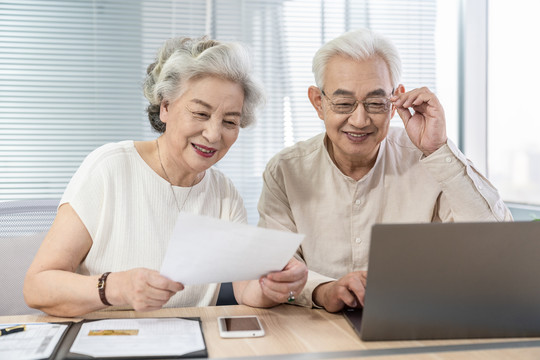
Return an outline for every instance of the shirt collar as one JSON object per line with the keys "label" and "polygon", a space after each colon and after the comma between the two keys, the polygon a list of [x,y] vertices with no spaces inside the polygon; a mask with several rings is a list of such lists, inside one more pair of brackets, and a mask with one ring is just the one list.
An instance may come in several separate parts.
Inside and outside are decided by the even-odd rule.
{"label": "shirt collar", "polygon": [[324,154],[324,157],[329,164],[332,169],[337,172],[346,180],[353,183],[358,183],[363,182],[372,176],[376,168],[380,167],[383,160],[382,160],[386,147],[387,140],[386,137],[383,140],[380,145],[376,161],[374,165],[366,175],[357,181],[349,176],[344,174],[336,165],[331,158],[328,149],[328,144],[331,142],[326,133],[322,137],[322,146]]}

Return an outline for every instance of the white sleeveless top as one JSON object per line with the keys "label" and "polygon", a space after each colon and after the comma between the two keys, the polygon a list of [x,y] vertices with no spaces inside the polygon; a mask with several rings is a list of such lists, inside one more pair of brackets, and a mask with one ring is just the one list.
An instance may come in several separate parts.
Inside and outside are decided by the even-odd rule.
{"label": "white sleeveless top", "polygon": [[[178,209],[169,183],[150,168],[140,156],[134,146],[134,142],[130,140],[103,145],[89,154],[68,184],[60,203],[70,203],[86,227],[94,243],[77,271],[84,275],[95,275],[107,272],[123,271],[139,267],[143,267],[159,271],[178,215]],[[206,171],[204,178],[191,191],[189,187],[173,187],[178,204],[184,204],[182,211],[209,216],[236,222],[247,223],[247,216],[242,199],[231,181],[217,169],[211,168]],[[219,284],[204,284],[206,285],[187,286],[169,300],[165,307],[187,307],[215,305],[219,290]],[[201,269],[213,265],[209,264],[200,264]]]}

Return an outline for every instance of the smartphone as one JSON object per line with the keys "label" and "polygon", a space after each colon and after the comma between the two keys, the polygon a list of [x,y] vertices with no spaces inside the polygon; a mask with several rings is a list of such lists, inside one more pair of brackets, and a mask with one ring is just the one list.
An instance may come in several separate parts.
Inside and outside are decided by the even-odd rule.
{"label": "smartphone", "polygon": [[232,316],[218,317],[218,323],[220,336],[224,338],[258,337],[264,336],[265,333],[260,321],[257,316],[251,315],[249,316]]}

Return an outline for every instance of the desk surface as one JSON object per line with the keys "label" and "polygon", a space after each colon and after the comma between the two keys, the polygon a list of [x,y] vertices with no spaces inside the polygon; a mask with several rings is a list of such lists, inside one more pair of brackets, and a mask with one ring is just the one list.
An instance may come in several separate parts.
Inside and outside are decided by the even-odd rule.
{"label": "desk surface", "polygon": [[[200,317],[210,358],[228,358],[261,356],[265,359],[347,359],[366,357],[378,360],[413,359],[488,359],[492,360],[505,359],[540,359],[540,338],[459,340],[402,341],[380,342],[362,342],[341,314],[330,314],[323,310],[308,309],[289,305],[283,305],[270,309],[259,309],[242,306],[224,306],[197,308],[185,308],[165,309],[144,313],[137,313],[133,311],[104,311],[87,314],[84,319],[119,318],[170,317]],[[259,338],[231,339],[221,339],[218,333],[217,316],[255,314],[259,316],[266,332],[266,336]],[[81,319],[60,318],[43,315],[22,315],[18,316],[0,316],[0,323],[19,322],[77,321]]]}

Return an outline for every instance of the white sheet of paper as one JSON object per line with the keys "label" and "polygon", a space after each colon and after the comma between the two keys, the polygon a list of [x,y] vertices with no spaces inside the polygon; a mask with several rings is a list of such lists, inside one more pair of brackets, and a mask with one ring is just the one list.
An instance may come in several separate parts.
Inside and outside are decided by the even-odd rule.
{"label": "white sheet of paper", "polygon": [[[11,334],[7,336],[0,336],[0,359],[15,359],[19,360],[46,359],[50,357],[55,348],[68,325],[64,324],[40,323],[26,324],[26,331]],[[0,328],[10,327],[18,324],[0,324]]]}
{"label": "white sheet of paper", "polygon": [[[159,356],[168,356],[181,355],[205,349],[202,333],[198,321],[178,318],[144,318],[140,319],[111,319],[87,322],[82,325],[76,338],[71,347],[70,352],[97,357]],[[89,336],[90,330],[138,330],[138,335],[107,335]]]}
{"label": "white sheet of paper", "polygon": [[293,256],[304,237],[304,235],[231,222],[214,218],[186,213],[180,213],[177,220],[161,269],[161,274],[171,279],[187,285],[227,282],[256,279],[272,271],[280,271]]}

